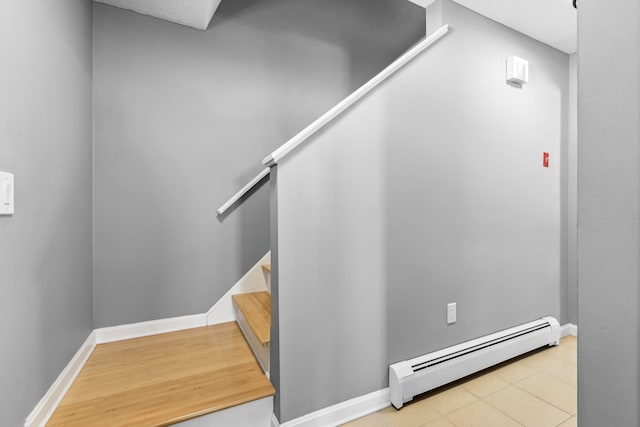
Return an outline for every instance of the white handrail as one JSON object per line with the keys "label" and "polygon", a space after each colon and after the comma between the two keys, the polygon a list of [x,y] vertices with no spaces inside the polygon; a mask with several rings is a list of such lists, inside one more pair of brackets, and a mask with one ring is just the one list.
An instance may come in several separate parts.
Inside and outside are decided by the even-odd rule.
{"label": "white handrail", "polygon": [[262,171],[246,185],[234,195],[216,211],[218,215],[221,215],[237,202],[257,184],[269,174],[270,168],[275,165],[290,152],[356,102],[389,77],[448,32],[450,26],[444,25],[424,40],[416,45],[349,96],[299,133],[264,159],[262,163],[268,167]]}
{"label": "white handrail", "polygon": [[216,211],[218,215],[221,215],[239,200],[257,184],[269,174],[271,168],[266,168],[262,171],[247,184],[235,194],[225,203],[218,209]]}
{"label": "white handrail", "polygon": [[274,166],[285,156],[319,130],[385,80],[448,32],[448,25],[444,25],[424,40],[412,48],[349,96],[299,133],[264,159],[262,163],[266,166]]}

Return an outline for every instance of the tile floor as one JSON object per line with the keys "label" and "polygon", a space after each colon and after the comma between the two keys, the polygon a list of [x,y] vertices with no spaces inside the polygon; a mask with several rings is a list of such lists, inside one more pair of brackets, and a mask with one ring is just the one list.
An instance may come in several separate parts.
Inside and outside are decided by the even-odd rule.
{"label": "tile floor", "polygon": [[541,427],[577,427],[577,342],[575,337],[564,337],[559,346],[538,350],[484,371],[460,381],[417,397],[399,411],[390,407],[344,425],[350,427],[491,427],[514,426]]}

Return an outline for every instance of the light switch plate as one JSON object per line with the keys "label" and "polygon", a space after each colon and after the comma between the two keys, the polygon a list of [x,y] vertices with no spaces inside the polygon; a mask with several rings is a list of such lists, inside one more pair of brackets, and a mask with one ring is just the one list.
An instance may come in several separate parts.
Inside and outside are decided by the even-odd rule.
{"label": "light switch plate", "polygon": [[4,172],[0,172],[0,215],[14,215],[14,175],[10,173]]}

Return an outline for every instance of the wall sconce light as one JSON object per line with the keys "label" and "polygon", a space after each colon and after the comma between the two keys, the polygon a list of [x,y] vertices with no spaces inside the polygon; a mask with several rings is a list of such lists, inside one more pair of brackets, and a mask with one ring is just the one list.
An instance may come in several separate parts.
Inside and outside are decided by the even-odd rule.
{"label": "wall sconce light", "polygon": [[507,58],[507,81],[509,84],[521,87],[529,81],[529,62],[522,58],[515,56],[511,56]]}

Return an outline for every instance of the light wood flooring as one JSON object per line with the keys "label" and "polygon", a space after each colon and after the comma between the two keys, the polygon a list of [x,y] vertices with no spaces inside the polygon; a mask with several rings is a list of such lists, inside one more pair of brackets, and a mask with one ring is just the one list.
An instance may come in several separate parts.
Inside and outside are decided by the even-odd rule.
{"label": "light wood flooring", "polygon": [[255,292],[233,295],[232,298],[237,307],[242,313],[262,346],[267,345],[270,341],[271,311],[271,295],[266,291]]}
{"label": "light wood flooring", "polygon": [[47,425],[52,426],[112,427],[123,426],[149,427],[154,426],[165,426],[258,399],[273,395],[276,391],[259,367],[236,322],[98,345]]}
{"label": "light wood flooring", "polygon": [[533,352],[470,377],[416,398],[400,410],[390,407],[344,425],[350,427],[493,427],[577,427],[577,342],[575,337],[562,338],[559,346]]}

